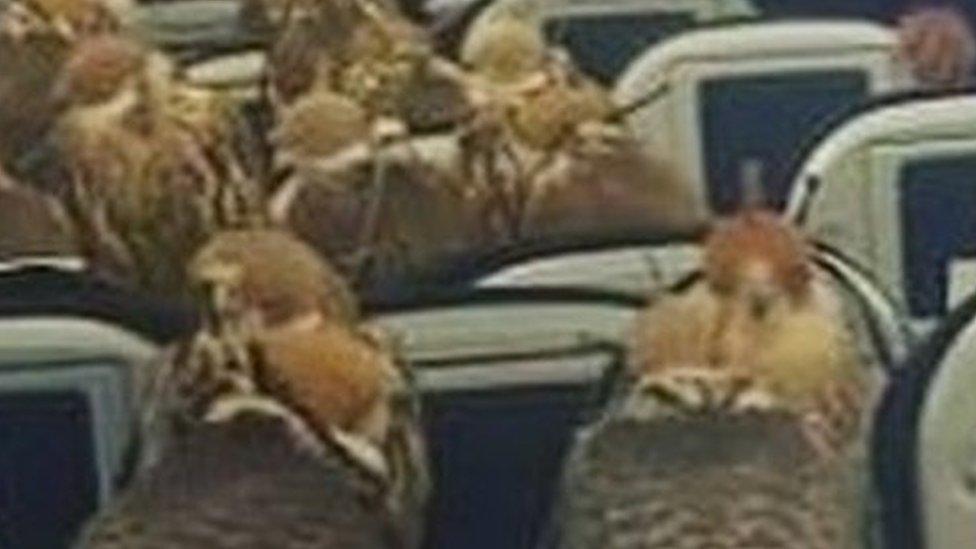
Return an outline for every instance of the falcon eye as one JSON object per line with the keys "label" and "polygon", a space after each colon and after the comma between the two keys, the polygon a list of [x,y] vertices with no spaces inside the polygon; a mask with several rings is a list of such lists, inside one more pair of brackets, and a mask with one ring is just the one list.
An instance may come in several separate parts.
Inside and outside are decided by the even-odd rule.
{"label": "falcon eye", "polygon": [[750,301],[750,312],[753,317],[758,320],[762,320],[767,317],[772,307],[772,303],[770,299],[764,298],[755,298]]}

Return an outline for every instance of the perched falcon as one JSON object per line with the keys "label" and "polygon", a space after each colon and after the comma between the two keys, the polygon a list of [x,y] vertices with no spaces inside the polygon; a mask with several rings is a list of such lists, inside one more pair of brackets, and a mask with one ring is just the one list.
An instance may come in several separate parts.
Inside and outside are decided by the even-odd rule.
{"label": "perched falcon", "polygon": [[679,366],[731,371],[770,391],[781,403],[801,413],[810,426],[810,432],[825,445],[825,451],[841,448],[861,435],[865,416],[870,406],[875,379],[861,355],[837,295],[815,280],[811,251],[801,234],[775,214],[751,208],[719,224],[705,242],[702,281],[680,292],[663,295],[648,306],[636,325],[631,366],[633,376],[653,375]]}
{"label": "perched falcon", "polygon": [[581,433],[566,467],[555,531],[564,549],[677,549],[684,548],[853,549],[862,546],[863,518],[866,509],[865,426],[872,398],[871,372],[861,361],[839,307],[814,284],[813,266],[806,243],[798,232],[772,213],[751,209],[719,224],[705,242],[702,281],[654,300],[636,324],[630,371],[604,417]]}
{"label": "perched falcon", "polygon": [[169,354],[169,360],[145,377],[143,459],[131,484],[85,529],[80,547],[95,549],[118,548],[277,548],[396,549],[417,547],[421,539],[423,510],[428,489],[423,445],[416,422],[416,407],[406,373],[394,359],[391,350],[367,330],[345,318],[329,317],[321,307],[299,311],[290,319],[262,314],[263,303],[248,285],[247,270],[254,265],[197,263],[191,277],[205,297],[206,321],[199,334]]}

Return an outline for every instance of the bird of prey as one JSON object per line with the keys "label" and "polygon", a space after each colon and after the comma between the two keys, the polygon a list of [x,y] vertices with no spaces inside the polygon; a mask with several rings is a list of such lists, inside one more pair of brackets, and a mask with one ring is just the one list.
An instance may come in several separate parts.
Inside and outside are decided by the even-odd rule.
{"label": "bird of prey", "polygon": [[[423,445],[417,432],[415,405],[406,374],[388,346],[349,319],[332,317],[312,298],[312,310],[294,310],[267,302],[272,298],[290,299],[287,291],[255,290],[254,284],[288,284],[290,279],[269,280],[249,275],[255,263],[212,255],[195,263],[191,278],[206,297],[206,324],[196,336],[169,354],[169,359],[147,378],[143,458],[133,481],[84,531],[79,546],[90,549],[133,548],[278,548],[395,549],[417,547],[421,537],[422,513],[427,490]],[[269,317],[267,312],[293,311],[291,318]]]}
{"label": "bird of prey", "polygon": [[69,189],[62,193],[81,226],[96,226],[103,232],[113,232],[132,257],[133,267],[127,278],[152,290],[172,294],[184,287],[183,266],[198,245],[217,229],[261,225],[264,204],[259,186],[247,173],[234,140],[238,126],[237,105],[213,90],[197,89],[182,81],[169,57],[129,37],[115,34],[105,34],[79,40],[72,48],[52,91],[64,108],[51,134],[56,161],[65,167]]}
{"label": "bird of prey", "polygon": [[582,432],[567,464],[554,532],[565,549],[677,549],[686,548],[851,549],[861,546],[866,497],[865,420],[873,396],[871,371],[861,362],[838,307],[815,287],[813,268],[806,242],[798,232],[774,214],[751,208],[719,224],[706,240],[701,281],[654,300],[636,323],[630,368],[605,416]]}
{"label": "bird of prey", "polygon": [[683,291],[657,298],[639,318],[634,334],[632,375],[651,374],[679,366],[731,371],[753,380],[807,418],[812,431],[819,432],[827,448],[843,448],[848,441],[859,436],[872,395],[873,375],[863,361],[837,294],[816,281],[810,248],[801,234],[776,214],[751,207],[717,225],[705,242],[702,280]]}

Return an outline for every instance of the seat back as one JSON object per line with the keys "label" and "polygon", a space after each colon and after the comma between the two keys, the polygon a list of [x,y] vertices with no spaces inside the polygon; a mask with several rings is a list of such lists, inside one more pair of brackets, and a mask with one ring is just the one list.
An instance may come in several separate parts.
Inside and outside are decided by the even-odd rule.
{"label": "seat back", "polygon": [[[480,14],[474,18],[489,17],[495,9],[525,8],[527,13],[535,13],[539,16],[548,40],[566,49],[582,71],[611,86],[633,60],[650,46],[667,37],[698,27],[756,18],[759,14],[752,0],[495,0],[484,5]],[[435,0],[432,4],[442,7],[464,4],[464,0]]]}
{"label": "seat back", "polygon": [[508,287],[537,286],[556,288],[587,288],[617,291],[636,296],[649,296],[654,292],[672,286],[698,269],[701,257],[700,248],[697,244],[688,242],[677,242],[668,244],[631,244],[618,246],[614,245],[584,250],[555,253],[511,264],[481,278],[477,282],[477,286],[487,288],[498,286]]}
{"label": "seat back", "polygon": [[138,403],[133,388],[144,371],[143,366],[156,355],[156,347],[126,332],[94,321],[45,318],[0,319],[0,486],[0,547],[68,547],[81,524],[108,499],[127,470],[134,442],[133,422]]}
{"label": "seat back", "polygon": [[648,104],[634,111],[630,121],[638,136],[657,152],[681,151],[670,159],[697,185],[701,202],[719,213],[731,212],[742,203],[743,173],[753,173],[762,181],[767,200],[776,207],[782,206],[788,197],[798,153],[819,127],[840,113],[868,97],[908,85],[907,71],[897,62],[897,39],[892,31],[869,23],[813,21],[752,23],[691,31],[653,46],[631,64],[615,86],[616,101],[629,106],[653,97]]}
{"label": "seat back", "polygon": [[583,71],[611,86],[634,59],[649,47],[665,38],[696,27],[756,17],[757,12],[749,0],[571,0],[550,0],[544,3],[544,27],[549,39],[565,48]]}
{"label": "seat back", "polygon": [[423,414],[437,489],[433,496],[426,548],[434,549],[462,547],[474,549],[534,548],[553,499],[563,458],[575,430],[598,411],[620,361],[620,342],[639,304],[610,294],[553,292],[528,288],[479,290],[453,300],[385,312],[375,319],[399,338],[405,355],[414,366],[423,395]]}
{"label": "seat back", "polygon": [[972,395],[976,387],[976,370],[972,366],[976,356],[976,298],[970,298],[947,316],[941,325],[914,353],[893,379],[882,402],[875,426],[874,455],[874,479],[881,503],[883,546],[887,549],[946,549],[969,546],[976,537],[976,456],[973,452],[976,447],[976,407]]}
{"label": "seat back", "polygon": [[[967,205],[976,198],[976,96],[963,94],[945,97],[918,98],[882,106],[855,117],[834,131],[811,154],[799,172],[790,206],[791,215],[805,217],[808,232],[837,248],[871,270],[885,288],[905,303],[913,318],[924,320],[944,316],[952,297],[951,273],[969,273],[961,263],[976,255],[976,214]],[[967,287],[957,285],[963,295]]]}
{"label": "seat back", "polygon": [[241,11],[242,2],[231,0],[186,0],[188,1],[146,3],[138,6],[134,13],[135,21],[148,40],[184,61],[196,59],[224,52],[261,46],[262,37],[244,24]]}
{"label": "seat back", "polygon": [[[613,291],[639,298],[683,283],[696,275],[700,266],[701,254],[699,245],[686,241],[663,243],[650,239],[642,244],[636,239],[624,244],[591,245],[581,249],[566,249],[512,263],[478,279],[477,287],[540,287]],[[817,266],[817,279],[823,288],[840,296],[844,310],[867,354],[885,369],[894,368],[906,358],[913,339],[908,323],[908,316],[896,298],[889,294],[870,271],[838,250],[826,245],[816,245],[814,258]]]}

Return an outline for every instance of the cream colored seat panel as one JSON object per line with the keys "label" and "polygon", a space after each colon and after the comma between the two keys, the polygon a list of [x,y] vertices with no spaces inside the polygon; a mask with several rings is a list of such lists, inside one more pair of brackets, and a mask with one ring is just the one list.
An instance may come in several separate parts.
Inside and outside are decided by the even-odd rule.
{"label": "cream colored seat panel", "polygon": [[911,86],[907,70],[898,61],[896,36],[892,30],[871,23],[840,21],[794,21],[753,23],[690,31],[650,48],[632,63],[615,85],[616,102],[629,105],[654,97],[647,105],[635,111],[630,120],[631,127],[650,148],[671,161],[692,181],[701,204],[726,212],[741,203],[741,185],[744,172],[758,173],[770,202],[777,206],[785,202],[792,179],[792,162],[810,137],[826,122],[866,98]]}
{"label": "cream colored seat panel", "polygon": [[951,274],[965,276],[966,271],[952,265],[971,256],[967,240],[976,238],[976,221],[969,219],[968,199],[976,184],[976,96],[958,95],[947,97],[911,100],[877,108],[850,120],[831,133],[806,160],[797,177],[789,208],[790,215],[804,217],[808,232],[842,251],[870,270],[886,290],[903,302],[920,323],[944,315],[950,301],[960,297],[949,279]]}
{"label": "cream colored seat panel", "polygon": [[928,393],[919,428],[918,459],[918,480],[925,545],[926,549],[952,549],[971,546],[976,536],[976,401],[973,397],[976,385],[976,323],[970,323],[943,358],[941,367]]}
{"label": "cream colored seat panel", "polygon": [[455,306],[400,313],[386,314],[376,320],[395,336],[408,360],[422,362],[441,361],[453,356],[483,356],[533,353],[572,348],[594,342],[622,342],[636,309],[613,306],[574,303],[558,304],[512,304],[501,304]]}
{"label": "cream colored seat panel", "polygon": [[554,257],[538,259],[508,267],[478,281],[478,287],[508,286],[589,287],[626,292],[635,295],[648,295],[657,290],[672,285],[696,270],[700,260],[699,246],[692,244],[670,244],[659,246],[638,246],[562,254]]}

